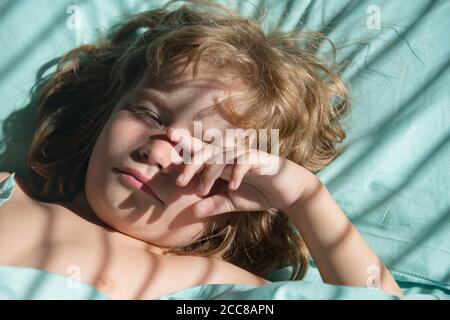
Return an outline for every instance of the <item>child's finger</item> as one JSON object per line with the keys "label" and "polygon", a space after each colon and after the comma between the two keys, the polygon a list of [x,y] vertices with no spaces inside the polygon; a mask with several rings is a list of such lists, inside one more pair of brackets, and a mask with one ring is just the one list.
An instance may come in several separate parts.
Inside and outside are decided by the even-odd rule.
{"label": "child's finger", "polygon": [[[201,188],[199,185],[199,195],[207,195],[211,190],[214,184],[217,179],[221,178],[227,181],[231,178],[231,171],[233,166],[233,162],[230,163],[229,161],[233,156],[228,153],[227,156],[227,148],[215,148],[214,154],[207,162],[208,166],[204,172],[200,182],[205,183]],[[203,187],[206,188],[202,191],[204,192],[200,191]]]}
{"label": "child's finger", "polygon": [[180,155],[176,150],[177,149],[173,148],[171,150],[171,162],[177,165],[179,165],[183,163],[183,159]]}
{"label": "child's finger", "polygon": [[250,163],[244,163],[242,164],[236,164],[233,168],[231,178],[228,185],[229,189],[234,190],[238,189],[247,172],[253,167]]}
{"label": "child's finger", "polygon": [[192,163],[188,163],[184,165],[183,169],[180,172],[176,180],[176,183],[180,186],[185,186],[190,182],[194,175],[201,171],[205,166],[206,165],[202,162],[194,161]]}
{"label": "child's finger", "polygon": [[179,186],[186,186],[190,182],[194,175],[201,171],[206,165],[207,159],[211,158],[214,151],[211,146],[207,146],[199,152],[193,156],[191,163],[186,163],[184,167],[181,171],[176,181]]}
{"label": "child's finger", "polygon": [[193,213],[199,218],[204,218],[224,213],[231,212],[239,211],[238,208],[235,208],[232,201],[229,198],[226,192],[223,192],[206,198],[196,203],[193,207]]}
{"label": "child's finger", "polygon": [[192,137],[188,131],[183,129],[176,129],[169,127],[167,130],[167,134],[168,138],[177,143],[176,148],[181,148],[187,151],[192,155],[192,160],[187,154],[183,152],[183,160],[185,164],[175,182],[180,186],[186,186],[190,182],[194,175],[201,171],[205,166],[204,159],[208,159],[214,151],[212,150],[203,150],[211,145],[204,142],[194,137]]}
{"label": "child's finger", "polygon": [[229,183],[229,187],[232,191],[238,189],[246,175],[262,175],[266,173],[261,169],[266,167],[269,159],[265,158],[263,153],[257,150],[251,150],[242,154],[236,159],[237,163],[233,170]]}
{"label": "child's finger", "polygon": [[192,137],[188,131],[184,129],[176,129],[169,127],[167,130],[167,135],[170,140],[177,143],[181,147],[185,150],[192,154],[196,154],[197,153],[208,144],[194,137]]}
{"label": "child's finger", "polygon": [[197,192],[200,195],[207,195],[211,190],[211,189],[215,182],[221,175],[223,171],[226,166],[226,164],[214,164],[207,166],[203,174],[198,187]]}

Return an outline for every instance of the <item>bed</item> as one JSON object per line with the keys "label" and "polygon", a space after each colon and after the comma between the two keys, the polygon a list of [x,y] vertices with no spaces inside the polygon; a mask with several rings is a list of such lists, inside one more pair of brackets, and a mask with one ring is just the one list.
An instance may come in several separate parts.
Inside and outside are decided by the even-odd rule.
{"label": "bed", "polygon": [[[416,1],[407,3],[387,0],[334,1],[318,0],[269,0],[233,1],[224,1],[246,16],[255,18],[265,7],[264,29],[279,25],[285,32],[300,26],[309,31],[322,31],[338,45],[338,62],[344,64],[343,76],[351,88],[351,111],[344,123],[348,136],[343,145],[344,153],[317,174],[360,233],[385,263],[405,293],[404,299],[450,299],[450,138],[450,44],[448,40],[450,8],[450,1]],[[24,1],[6,0],[0,4],[0,157],[0,170],[27,176],[24,159],[33,128],[32,115],[34,105],[29,93],[42,65],[78,45],[95,41],[98,33],[119,20],[121,16],[156,7],[167,1],[121,0],[102,1],[62,0],[57,2],[49,0]],[[205,285],[183,290],[159,299],[398,299],[374,289],[336,286],[323,283],[314,262],[310,261],[309,271],[303,281],[288,281],[289,267],[278,270],[271,275],[272,284],[260,287],[237,285]],[[32,298],[50,298],[57,290],[60,297],[65,295],[52,285]],[[0,297],[8,299],[8,292],[2,289],[3,268],[0,272]],[[100,298],[87,289],[85,293],[73,298]],[[13,298],[25,298],[16,292]]]}

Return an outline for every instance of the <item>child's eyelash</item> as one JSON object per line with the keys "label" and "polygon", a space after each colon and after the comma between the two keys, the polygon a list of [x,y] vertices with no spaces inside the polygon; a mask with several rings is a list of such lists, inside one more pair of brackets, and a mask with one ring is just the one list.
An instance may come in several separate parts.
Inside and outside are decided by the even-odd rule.
{"label": "child's eyelash", "polygon": [[135,115],[139,116],[143,115],[146,118],[150,118],[155,121],[160,125],[163,125],[163,121],[161,119],[158,115],[147,108],[142,106],[137,106],[131,105],[126,108],[128,109],[134,113]]}

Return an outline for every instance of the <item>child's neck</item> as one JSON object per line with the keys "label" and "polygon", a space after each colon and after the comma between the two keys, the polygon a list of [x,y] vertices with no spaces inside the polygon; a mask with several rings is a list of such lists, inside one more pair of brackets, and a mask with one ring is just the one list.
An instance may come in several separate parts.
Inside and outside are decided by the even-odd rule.
{"label": "child's neck", "polygon": [[71,202],[58,203],[65,207],[85,220],[104,228],[110,231],[114,230],[102,221],[98,217],[92,209],[89,204],[85,195],[84,189],[82,189],[74,198]]}
{"label": "child's neck", "polygon": [[144,241],[127,235],[111,227],[98,218],[98,217],[92,209],[89,204],[85,195],[84,188],[75,197],[72,202],[62,203],[60,204],[62,205],[82,218],[92,223],[97,225],[102,228],[111,233],[111,235],[115,234],[121,238],[126,238],[132,240],[133,246],[140,247],[150,252],[163,255],[165,254],[165,250],[153,244]]}

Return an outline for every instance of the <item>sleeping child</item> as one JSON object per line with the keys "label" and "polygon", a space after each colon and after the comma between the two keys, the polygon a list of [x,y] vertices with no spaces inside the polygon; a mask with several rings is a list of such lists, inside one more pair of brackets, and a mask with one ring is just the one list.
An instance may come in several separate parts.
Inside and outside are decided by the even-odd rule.
{"label": "sleeping child", "polygon": [[[348,109],[348,90],[333,65],[316,53],[322,39],[318,33],[272,31],[264,33],[258,21],[242,17],[222,5],[197,0],[172,10],[173,1],[159,9],[143,12],[129,18],[96,44],[83,45],[65,54],[59,61],[57,69],[40,89],[35,132],[26,159],[33,179],[26,181],[15,175],[17,186],[11,199],[0,207],[0,264],[34,268],[65,275],[69,266],[79,266],[81,282],[91,285],[111,298],[124,299],[151,299],[201,284],[226,283],[265,285],[270,272],[285,266],[292,266],[292,280],[303,279],[310,258],[314,259],[324,283],[377,288],[389,294],[401,296],[401,290],[383,263],[365,242],[315,174],[337,157],[340,151],[337,146],[346,136],[339,123]],[[0,182],[11,175],[3,171]]]}

